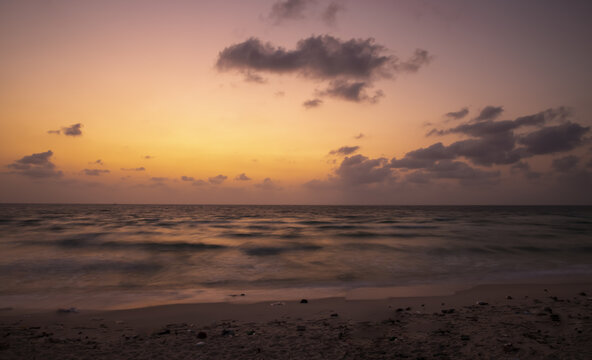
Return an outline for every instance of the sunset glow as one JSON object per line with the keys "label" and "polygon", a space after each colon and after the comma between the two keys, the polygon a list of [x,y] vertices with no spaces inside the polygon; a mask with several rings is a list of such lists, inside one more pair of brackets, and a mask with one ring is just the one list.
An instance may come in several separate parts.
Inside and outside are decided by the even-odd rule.
{"label": "sunset glow", "polygon": [[[172,1],[3,1],[0,5],[0,165],[0,202],[350,204],[531,204],[590,203],[592,172],[590,73],[592,58],[587,2],[574,2],[568,6],[552,1],[490,2],[343,1],[330,8],[325,1],[308,2],[296,9],[273,8],[274,1]],[[423,164],[404,165],[396,162],[441,142],[442,154],[424,153]],[[519,118],[532,115],[538,119],[520,123]],[[50,156],[26,160],[51,150]]]}

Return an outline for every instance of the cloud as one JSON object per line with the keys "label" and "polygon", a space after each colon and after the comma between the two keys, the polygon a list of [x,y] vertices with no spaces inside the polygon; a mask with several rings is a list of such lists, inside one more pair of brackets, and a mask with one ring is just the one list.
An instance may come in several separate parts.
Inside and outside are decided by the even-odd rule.
{"label": "cloud", "polygon": [[391,176],[391,169],[386,158],[370,159],[362,155],[355,155],[351,157],[345,157],[338,168],[334,172],[344,184],[351,185],[358,185],[378,183],[388,180]]}
{"label": "cloud", "polygon": [[314,99],[308,100],[303,103],[303,106],[308,109],[317,107],[321,105],[323,101],[320,99],[316,98]]}
{"label": "cloud", "polygon": [[[495,111],[487,111],[487,115],[480,120],[465,123],[449,129],[429,131],[428,135],[462,134],[473,138],[455,142],[445,147],[441,143],[432,145],[438,147],[439,154],[448,158],[465,157],[475,164],[489,166],[496,164],[513,164],[524,158],[536,155],[566,151],[570,150],[584,143],[583,136],[589,129],[565,120],[571,115],[571,111],[563,106],[553,109],[549,109],[530,115],[519,117],[513,120],[484,120],[487,116],[491,117]],[[517,129],[537,126],[538,130],[516,134]],[[543,127],[551,121],[562,121],[560,125]],[[410,152],[403,160],[411,161],[415,152]]]}
{"label": "cloud", "polygon": [[354,136],[354,139],[358,139],[357,140],[361,139],[365,137],[365,134],[361,133],[357,134],[359,135]]}
{"label": "cloud", "polygon": [[221,174],[214,177],[209,177],[208,180],[211,184],[218,185],[223,183],[227,178],[227,176],[221,175]]}
{"label": "cloud", "polygon": [[202,186],[207,184],[204,180],[198,179],[199,180],[195,180],[192,184],[192,185],[197,186]]}
{"label": "cloud", "polygon": [[404,168],[413,169],[426,168],[432,166],[436,161],[443,160],[447,160],[455,158],[456,156],[449,148],[445,146],[440,142],[438,142],[426,148],[422,148],[411,151],[405,154],[404,158],[398,160],[394,157],[391,161],[391,167],[396,168]]}
{"label": "cloud", "polygon": [[478,182],[488,182],[496,180],[501,175],[500,171],[487,171],[474,168],[463,162],[447,160],[441,160],[419,171],[414,172],[408,177],[411,182],[427,182],[433,179],[453,179],[460,180],[462,184],[468,184]]}
{"label": "cloud", "polygon": [[416,49],[413,55],[407,60],[396,64],[396,69],[401,72],[405,72],[414,73],[418,71],[422,67],[430,63],[433,58],[427,50],[421,49]]}
{"label": "cloud", "polygon": [[194,177],[183,176],[182,175],[180,179],[183,181],[188,181],[193,182],[195,180]]}
{"label": "cloud", "polygon": [[89,164],[97,164],[103,166],[104,164],[102,160],[100,159],[97,160],[93,162],[89,162]]}
{"label": "cloud", "polygon": [[336,20],[337,16],[338,13],[345,10],[345,8],[343,5],[336,2],[331,2],[325,9],[321,15],[322,20],[328,25],[333,26],[336,24]]}
{"label": "cloud", "polygon": [[235,180],[240,181],[248,181],[252,179],[248,177],[245,173],[242,173],[238,175],[235,178]]}
{"label": "cloud", "polygon": [[143,167],[139,167],[135,168],[121,168],[122,171],[143,171],[147,170]]}
{"label": "cloud", "polygon": [[338,149],[330,151],[329,154],[332,155],[349,155],[357,151],[361,147],[357,146],[343,146]]}
{"label": "cloud", "polygon": [[82,135],[82,131],[81,130],[82,124],[80,123],[76,123],[78,124],[74,124],[68,127],[63,127],[62,130],[65,136],[80,136]]}
{"label": "cloud", "polygon": [[150,180],[156,182],[163,182],[168,180],[168,178],[166,177],[151,177]]}
{"label": "cloud", "polygon": [[503,107],[499,106],[500,107],[492,106],[486,106],[474,120],[477,121],[493,120],[499,116],[504,110]]}
{"label": "cloud", "polygon": [[147,160],[154,159],[155,157],[156,156],[146,155],[142,157]]}
{"label": "cloud", "polygon": [[61,134],[61,131],[59,130],[48,130],[47,133],[50,134],[57,134],[57,135]]}
{"label": "cloud", "polygon": [[555,126],[546,127],[539,130],[523,136],[519,138],[518,142],[526,147],[526,151],[530,154],[538,155],[541,154],[547,154],[571,150],[585,143],[583,137],[590,129],[590,127],[585,127],[573,122],[568,122]]}
{"label": "cloud", "polygon": [[273,4],[270,12],[269,17],[275,24],[279,24],[286,20],[300,19],[304,18],[304,11],[307,6],[311,3],[311,0],[286,0],[282,1],[278,1]]}
{"label": "cloud", "polygon": [[553,169],[559,172],[567,172],[571,170],[575,169],[580,159],[576,156],[574,155],[570,155],[568,156],[567,156],[555,159],[552,161],[552,165]]}
{"label": "cloud", "polygon": [[50,160],[53,154],[51,150],[40,153],[35,153],[31,155],[25,156],[20,159],[6,166],[14,171],[11,172],[33,178],[39,178],[60,177],[64,174],[60,171],[55,170],[55,165]]}
{"label": "cloud", "polygon": [[84,169],[83,171],[85,175],[90,176],[100,176],[101,174],[105,174],[110,173],[110,171],[105,169]]}
{"label": "cloud", "polygon": [[451,119],[458,120],[464,118],[469,112],[468,108],[465,107],[459,110],[460,111],[450,112],[446,113],[445,116]]}
{"label": "cloud", "polygon": [[297,44],[295,50],[287,50],[281,47],[276,47],[269,43],[264,43],[256,38],[251,38],[243,42],[227,47],[220,52],[216,65],[219,70],[260,71],[280,74],[285,73],[297,73],[304,76],[317,79],[333,79],[343,76],[353,78],[364,79],[390,77],[396,68],[397,57],[382,54],[387,50],[383,46],[375,43],[374,39],[353,39],[344,41],[329,35],[322,36],[313,36],[300,40]]}
{"label": "cloud", "polygon": [[342,40],[327,34],[305,38],[297,42],[295,49],[291,50],[263,42],[257,38],[253,37],[241,43],[234,44],[223,49],[218,56],[216,67],[219,71],[237,71],[248,77],[259,72],[265,72],[275,74],[293,74],[315,80],[330,81],[329,86],[319,94],[356,102],[366,101],[374,104],[383,94],[379,89],[372,96],[363,91],[370,87],[375,80],[392,79],[397,73],[414,73],[431,61],[431,55],[425,50],[417,49],[408,60],[402,61],[394,55],[387,54],[386,47],[376,43],[374,38]]}
{"label": "cloud", "polygon": [[250,72],[246,72],[245,74],[244,72],[244,80],[247,82],[255,83],[259,84],[263,84],[267,82],[265,78],[264,78],[258,74]]}
{"label": "cloud", "polygon": [[255,184],[255,187],[265,190],[281,190],[281,188],[276,185],[272,180],[272,179],[268,177],[269,178],[265,178],[262,183]]}
{"label": "cloud", "polygon": [[368,82],[361,81],[357,82],[350,82],[343,80],[335,80],[330,83],[327,89],[320,93],[321,96],[330,96],[335,98],[339,98],[343,100],[355,102],[363,102],[376,103],[385,94],[380,90],[376,91],[373,96],[369,96],[366,92],[366,89],[370,86]]}

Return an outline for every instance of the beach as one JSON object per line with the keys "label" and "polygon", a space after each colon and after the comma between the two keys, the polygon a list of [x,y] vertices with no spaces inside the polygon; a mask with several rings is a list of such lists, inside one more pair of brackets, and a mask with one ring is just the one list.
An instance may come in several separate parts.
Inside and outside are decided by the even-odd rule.
{"label": "beach", "polygon": [[64,309],[34,309],[5,308],[0,311],[0,358],[5,359],[405,359],[588,359],[592,349],[590,338],[592,331],[592,281],[576,283],[482,285],[445,296],[404,297],[364,300],[334,298],[249,302],[249,293],[226,302],[212,303],[178,304],[120,310]]}

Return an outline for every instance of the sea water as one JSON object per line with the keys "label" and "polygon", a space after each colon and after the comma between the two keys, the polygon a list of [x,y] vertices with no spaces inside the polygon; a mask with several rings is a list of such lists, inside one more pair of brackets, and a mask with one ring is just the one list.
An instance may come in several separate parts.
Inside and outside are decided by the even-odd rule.
{"label": "sea water", "polygon": [[353,290],[360,294],[370,288],[422,287],[435,289],[448,285],[472,285],[488,283],[531,282],[552,277],[567,279],[592,275],[592,207],[406,206],[252,206],[180,205],[46,205],[2,204],[0,208],[0,307],[44,308],[62,306],[75,306],[99,308],[119,308],[180,302],[231,300],[237,298],[255,300],[304,296],[339,296]]}

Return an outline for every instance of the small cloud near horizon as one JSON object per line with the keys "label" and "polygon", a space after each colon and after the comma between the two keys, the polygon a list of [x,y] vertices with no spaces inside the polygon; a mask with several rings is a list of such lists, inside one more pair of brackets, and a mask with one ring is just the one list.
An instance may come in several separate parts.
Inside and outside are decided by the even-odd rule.
{"label": "small cloud near horizon", "polygon": [[122,171],[143,171],[147,170],[143,167],[139,167],[135,168],[121,168]]}
{"label": "small cloud near horizon", "polygon": [[62,127],[61,130],[48,130],[47,133],[50,134],[60,135],[62,133],[67,136],[74,136],[72,137],[81,136],[82,134],[81,127],[84,126],[80,123],[77,123],[67,127]]}
{"label": "small cloud near horizon", "polygon": [[83,173],[88,176],[100,176],[101,174],[105,174],[110,173],[110,171],[105,169],[83,169]]}
{"label": "small cloud near horizon", "polygon": [[242,173],[238,175],[235,178],[235,180],[240,181],[248,181],[252,179],[248,177],[245,173]]}
{"label": "small cloud near horizon", "polygon": [[343,146],[338,149],[330,151],[329,154],[332,155],[349,155],[359,150],[361,148],[358,146]]}
{"label": "small cloud near horizon", "polygon": [[224,175],[220,174],[214,177],[209,177],[208,180],[211,184],[218,185],[223,183],[228,177]]}
{"label": "small cloud near horizon", "polygon": [[53,155],[53,151],[49,150],[48,151],[25,156],[20,159],[13,162],[13,163],[5,166],[13,170],[12,173],[21,175],[32,178],[43,178],[60,177],[63,175],[62,171],[56,170],[54,164],[49,160]]}

